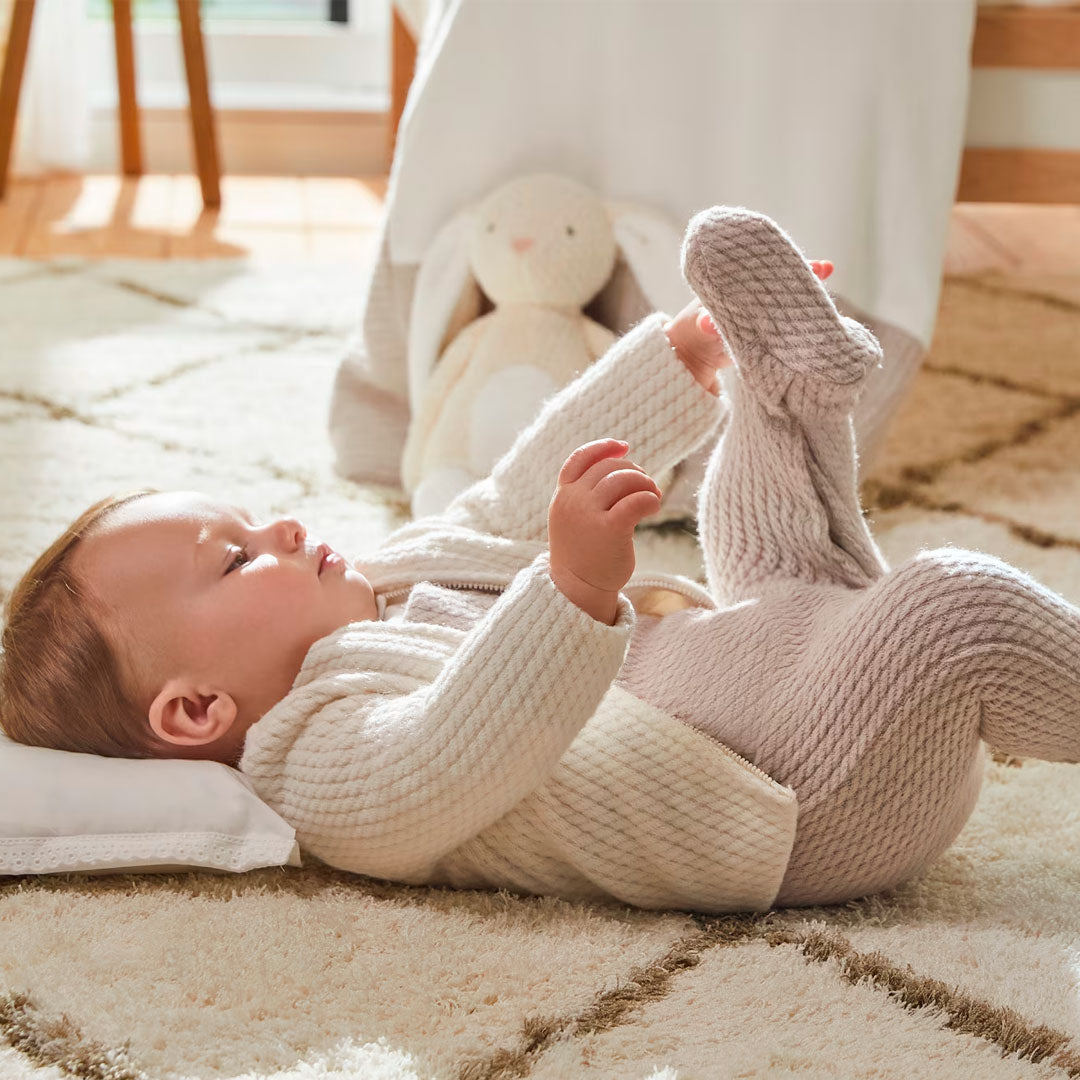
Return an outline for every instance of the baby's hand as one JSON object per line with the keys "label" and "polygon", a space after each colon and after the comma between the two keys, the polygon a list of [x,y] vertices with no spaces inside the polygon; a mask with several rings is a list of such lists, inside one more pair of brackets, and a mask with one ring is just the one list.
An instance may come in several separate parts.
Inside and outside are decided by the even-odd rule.
{"label": "baby's hand", "polygon": [[635,570],[634,527],[645,517],[659,509],[661,493],[657,483],[637,465],[624,458],[629,444],[613,439],[602,439],[580,446],[567,459],[559,474],[558,484],[550,504],[548,520],[551,576],[558,589],[580,608],[599,621],[612,625],[616,618],[618,593]]}
{"label": "baby's hand", "polygon": [[[710,316],[700,301],[696,297],[665,326],[664,330],[673,349],[693,376],[707,390],[716,396],[720,391],[716,383],[716,371],[730,365],[732,361],[725,348],[723,341]],[[832,262],[814,260],[810,264],[814,272],[822,281],[829,277],[834,268]]]}

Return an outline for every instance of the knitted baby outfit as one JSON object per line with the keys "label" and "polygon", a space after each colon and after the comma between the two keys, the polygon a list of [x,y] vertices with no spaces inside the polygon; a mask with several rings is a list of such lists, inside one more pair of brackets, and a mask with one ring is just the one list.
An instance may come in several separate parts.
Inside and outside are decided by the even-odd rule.
{"label": "knitted baby outfit", "polygon": [[[636,618],[627,598],[645,604],[653,578],[691,603],[712,607],[708,591],[686,578],[652,574],[626,587],[614,627],[590,618],[555,588],[550,576],[546,539],[548,507],[560,467],[572,450],[601,432],[618,432],[632,444],[636,461],[652,475],[669,468],[714,434],[726,404],[703,389],[671,349],[659,313],[645,320],[548,403],[487,478],[466,491],[443,513],[405,524],[355,564],[390,607],[407,593],[411,610],[427,597],[442,601],[436,617],[353,622],[313,644],[289,693],[248,730],[240,766],[262,798],[294,827],[302,851],[342,869],[403,882],[511,889],[586,899],[612,898],[644,907],[723,911],[768,909],[782,880],[796,832],[795,794],[708,736],[614,685]],[[467,628],[440,616],[460,590],[501,591],[495,603]]]}
{"label": "knitted baby outfit", "polygon": [[701,539],[711,553],[709,589],[727,607],[640,620],[619,680],[627,689],[721,740],[798,793],[800,812],[796,840],[776,905],[836,902],[893,886],[929,864],[955,839],[974,807],[984,771],[983,743],[1003,752],[1058,761],[1080,761],[1080,611],[1025,574],[988,555],[954,549],[925,552],[889,571],[860,514],[851,413],[866,367],[876,359],[873,340],[862,327],[838,316],[826,292],[786,235],[770,220],[749,212],[713,209],[691,221],[684,250],[685,274],[723,334],[738,370],[728,428],[711,461],[700,495]]}
{"label": "knitted baby outfit", "polygon": [[[850,411],[876,349],[869,333],[840,316],[787,236],[760,215],[717,209],[693,220],[685,246],[685,273],[727,339],[738,369],[727,433],[712,456],[700,496],[701,539],[710,594],[674,583],[700,607],[637,624],[625,603],[615,628],[590,621],[552,588],[543,553],[547,504],[560,463],[574,446],[608,432],[629,439],[635,461],[653,473],[703,440],[718,414],[664,342],[660,316],[645,321],[547,406],[487,479],[464,494],[441,516],[407,525],[360,566],[384,598],[412,587],[404,621],[352,624],[312,646],[293,691],[250,729],[241,765],[260,795],[295,825],[302,847],[341,867],[406,881],[508,887],[580,897],[608,895],[639,904],[721,910],[839,900],[887,886],[920,869],[954,838],[970,812],[981,780],[981,738],[1006,751],[1066,761],[1080,757],[1080,612],[1021,573],[987,556],[946,549],[888,570],[859,513]],[[486,585],[507,589],[494,604],[471,605],[453,590]],[[727,745],[756,761],[765,774],[737,762]]]}

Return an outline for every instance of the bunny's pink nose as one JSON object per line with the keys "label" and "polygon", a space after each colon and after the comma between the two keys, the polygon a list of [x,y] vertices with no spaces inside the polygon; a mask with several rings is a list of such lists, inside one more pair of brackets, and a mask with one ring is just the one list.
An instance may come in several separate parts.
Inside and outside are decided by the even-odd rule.
{"label": "bunny's pink nose", "polygon": [[520,254],[530,249],[534,243],[534,238],[528,237],[516,237],[511,240],[511,245],[514,251]]}

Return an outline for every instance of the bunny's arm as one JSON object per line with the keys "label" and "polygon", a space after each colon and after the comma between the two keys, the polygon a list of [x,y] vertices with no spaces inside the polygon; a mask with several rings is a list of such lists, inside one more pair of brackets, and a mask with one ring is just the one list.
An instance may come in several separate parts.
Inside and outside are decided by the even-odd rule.
{"label": "bunny's arm", "polygon": [[618,338],[611,331],[601,324],[590,318],[583,316],[584,321],[583,325],[586,348],[590,356],[595,360],[604,355]]}
{"label": "bunny's arm", "polygon": [[422,480],[425,451],[433,431],[451,391],[464,375],[475,352],[477,345],[487,328],[487,322],[482,318],[467,325],[454,337],[446,348],[427,381],[418,413],[410,422],[402,458],[402,478],[405,491],[412,493]]}
{"label": "bunny's arm", "polygon": [[662,329],[668,317],[658,312],[639,323],[562,391],[547,401],[534,422],[522,432],[488,477],[462,492],[443,513],[441,518],[509,538],[546,541],[548,508],[560,468],[568,455],[579,445],[605,436],[628,441],[630,458],[653,476],[665,473],[694,450],[712,433],[726,410],[726,400],[704,391],[675,353]]}

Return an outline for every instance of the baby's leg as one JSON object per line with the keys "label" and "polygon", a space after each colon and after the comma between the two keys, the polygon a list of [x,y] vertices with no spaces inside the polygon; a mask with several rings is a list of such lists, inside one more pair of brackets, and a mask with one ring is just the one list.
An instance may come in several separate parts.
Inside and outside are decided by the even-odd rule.
{"label": "baby's leg", "polygon": [[710,590],[718,599],[735,601],[758,594],[764,584],[785,579],[863,587],[884,572],[885,565],[861,514],[856,484],[857,465],[851,413],[868,367],[882,356],[874,337],[858,323],[840,316],[810,266],[779,227],[765,217],[743,210],[715,208],[697,215],[689,225],[683,253],[684,274],[722,332],[738,372],[728,427],[709,463],[699,497],[699,528]]}
{"label": "baby's leg", "polygon": [[984,772],[983,740],[994,750],[1052,761],[1080,762],[1080,610],[1025,574],[988,555],[953,549],[922,553],[864,589],[822,608],[805,654],[793,672],[783,721],[769,726],[755,758],[758,765],[796,790],[801,805],[796,840],[777,906],[836,902],[893,887],[934,861],[956,838],[974,807]]}

